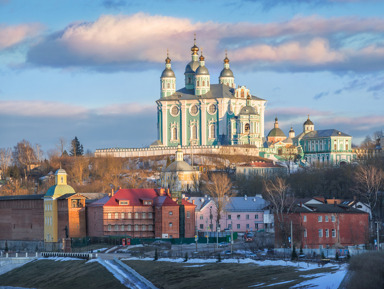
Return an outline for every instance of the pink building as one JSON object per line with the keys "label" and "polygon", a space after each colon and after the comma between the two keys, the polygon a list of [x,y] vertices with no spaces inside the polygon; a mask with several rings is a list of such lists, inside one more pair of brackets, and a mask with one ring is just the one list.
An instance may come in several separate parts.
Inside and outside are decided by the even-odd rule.
{"label": "pink building", "polygon": [[[248,231],[256,231],[265,229],[264,214],[264,209],[267,205],[267,202],[259,196],[251,197],[243,196],[245,197],[233,197],[226,207],[225,212],[223,212],[220,221],[220,230],[231,230],[242,233]],[[217,212],[215,202],[208,197],[193,197],[189,199],[196,205],[196,221],[197,231],[212,232],[216,231],[216,220]]]}

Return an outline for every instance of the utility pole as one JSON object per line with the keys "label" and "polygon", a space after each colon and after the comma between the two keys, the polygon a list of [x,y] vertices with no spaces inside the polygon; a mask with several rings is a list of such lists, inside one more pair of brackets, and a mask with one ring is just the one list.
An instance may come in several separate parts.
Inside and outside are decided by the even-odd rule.
{"label": "utility pole", "polygon": [[291,251],[293,251],[293,232],[292,221],[290,222],[291,236]]}

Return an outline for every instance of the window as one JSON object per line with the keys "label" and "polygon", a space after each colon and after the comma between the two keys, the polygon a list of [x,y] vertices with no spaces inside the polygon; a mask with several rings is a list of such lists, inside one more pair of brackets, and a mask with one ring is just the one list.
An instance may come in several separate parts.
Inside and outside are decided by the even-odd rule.
{"label": "window", "polygon": [[145,219],[146,217],[146,213],[144,211],[142,214],[142,218]]}
{"label": "window", "polygon": [[334,229],[332,229],[332,237],[335,238],[336,236],[336,230]]}
{"label": "window", "polygon": [[167,83],[167,88],[170,89],[170,83]]}
{"label": "window", "polygon": [[237,215],[237,219],[239,220],[240,219],[240,215]]}
{"label": "window", "polygon": [[307,238],[307,229],[304,229],[304,237]]}
{"label": "window", "polygon": [[191,127],[191,139],[196,140],[197,138],[197,127],[194,123]]}
{"label": "window", "polygon": [[124,231],[125,230],[124,225],[123,223],[121,226],[121,231]]}
{"label": "window", "polygon": [[303,222],[307,222],[307,216],[305,215],[303,215]]}
{"label": "window", "polygon": [[325,218],[325,222],[328,222],[329,220],[328,216],[326,214]]}
{"label": "window", "polygon": [[217,109],[215,104],[211,104],[209,107],[209,110],[208,110],[210,114],[212,114],[216,113],[216,111]]}
{"label": "window", "polygon": [[322,222],[322,216],[318,216],[318,222]]}
{"label": "window", "polygon": [[207,86],[209,86],[209,80],[207,80]]}
{"label": "window", "polygon": [[187,218],[190,218],[190,211],[187,211]]}
{"label": "window", "polygon": [[204,229],[203,224],[200,224],[200,229]]}
{"label": "window", "polygon": [[231,215],[228,215],[228,219],[231,220]]}
{"label": "window", "polygon": [[118,219],[118,213],[115,213],[115,219]]}
{"label": "window", "polygon": [[200,83],[198,79],[197,82],[197,86],[200,86]]}
{"label": "window", "polygon": [[152,213],[153,212],[148,212],[148,219],[152,219],[153,218]]}
{"label": "window", "polygon": [[111,218],[112,214],[110,213],[108,213],[107,217],[108,215],[108,219],[111,219],[112,217]]}
{"label": "window", "polygon": [[240,224],[237,224],[237,229],[240,229]]}
{"label": "window", "polygon": [[148,229],[149,231],[153,231],[153,226],[152,225],[148,225]]}
{"label": "window", "polygon": [[179,114],[179,110],[178,106],[174,105],[171,109],[171,115],[173,116],[177,116]]}
{"label": "window", "polygon": [[172,228],[173,224],[171,221],[169,224],[169,228]]}
{"label": "window", "polygon": [[335,222],[335,216],[333,214],[331,217],[331,221],[334,222]]}
{"label": "window", "polygon": [[118,231],[119,229],[119,227],[116,223],[115,227],[115,231]]}
{"label": "window", "polygon": [[255,214],[255,219],[259,219],[259,215],[257,214]]}
{"label": "window", "polygon": [[204,218],[204,216],[202,215],[200,215],[200,220],[203,220]]}
{"label": "window", "polygon": [[249,219],[249,215],[247,213],[246,218],[248,221]]}
{"label": "window", "polygon": [[205,86],[205,81],[203,79],[202,84],[202,86]]}
{"label": "window", "polygon": [[259,224],[255,223],[255,230],[258,230],[258,225]]}
{"label": "window", "polygon": [[246,224],[246,228],[249,229],[250,228],[249,224]]}
{"label": "window", "polygon": [[135,225],[135,231],[138,231],[139,230],[139,226],[137,225]]}
{"label": "window", "polygon": [[142,231],[146,231],[146,225],[142,225]]}
{"label": "window", "polygon": [[121,214],[121,219],[124,219],[125,217],[125,213],[123,211]]}
{"label": "window", "polygon": [[128,219],[132,219],[132,213],[130,212],[128,212]]}
{"label": "window", "polygon": [[138,212],[135,212],[135,219],[138,219],[139,217],[139,216]]}
{"label": "window", "polygon": [[228,229],[232,230],[232,224],[229,224],[228,227]]}
{"label": "window", "polygon": [[209,138],[215,138],[216,133],[215,128],[215,124],[211,124],[209,127]]}
{"label": "window", "polygon": [[244,127],[244,131],[247,132],[249,132],[250,127],[249,123],[246,123]]}
{"label": "window", "polygon": [[171,130],[171,140],[176,140],[178,139],[177,132],[177,127],[173,127]]}
{"label": "window", "polygon": [[173,215],[173,211],[169,211],[169,215]]}
{"label": "window", "polygon": [[319,236],[320,238],[323,237],[323,230],[321,229],[318,230]]}
{"label": "window", "polygon": [[127,231],[131,231],[132,230],[132,226],[130,225],[131,224],[127,225]]}
{"label": "window", "polygon": [[325,229],[325,236],[328,237],[329,237],[329,229]]}

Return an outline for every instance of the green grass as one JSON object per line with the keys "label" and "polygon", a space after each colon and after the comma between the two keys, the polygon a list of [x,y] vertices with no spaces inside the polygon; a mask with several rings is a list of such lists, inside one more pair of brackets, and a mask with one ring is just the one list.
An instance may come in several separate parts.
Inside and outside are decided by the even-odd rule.
{"label": "green grass", "polygon": [[[282,282],[291,281],[283,284],[272,286],[268,288],[286,288],[310,279],[311,277],[306,278],[301,276],[337,271],[337,268],[318,268],[313,270],[301,271],[297,271],[294,267],[274,266],[259,266],[255,264],[219,263],[208,263],[201,267],[187,267],[194,264],[191,263],[176,263],[156,261],[142,261],[137,260],[133,261],[123,261],[146,278],[159,288],[173,289],[202,288],[208,288],[212,289],[221,288],[247,288],[251,286],[263,283],[263,285],[255,288],[263,288],[266,286]],[[198,265],[204,265],[199,263]]]}
{"label": "green grass", "polygon": [[39,260],[28,263],[23,266],[6,273],[0,276],[0,286],[7,286],[33,288],[46,289],[64,289],[91,288],[95,289],[102,288],[114,288],[118,289],[122,288],[126,289],[112,274],[101,265],[98,262],[86,263],[86,261],[68,261]]}

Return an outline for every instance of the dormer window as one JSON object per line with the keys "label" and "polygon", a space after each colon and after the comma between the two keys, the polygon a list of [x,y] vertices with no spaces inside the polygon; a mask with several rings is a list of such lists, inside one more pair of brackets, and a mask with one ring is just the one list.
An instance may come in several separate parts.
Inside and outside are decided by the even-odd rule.
{"label": "dormer window", "polygon": [[129,205],[129,200],[121,200],[120,202],[119,200],[119,205]]}

